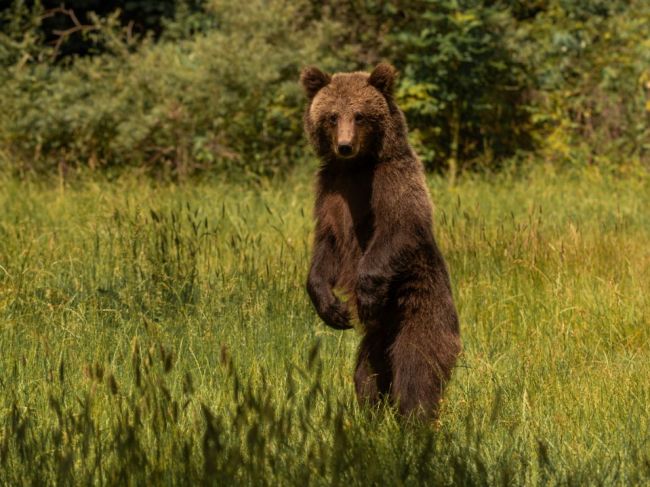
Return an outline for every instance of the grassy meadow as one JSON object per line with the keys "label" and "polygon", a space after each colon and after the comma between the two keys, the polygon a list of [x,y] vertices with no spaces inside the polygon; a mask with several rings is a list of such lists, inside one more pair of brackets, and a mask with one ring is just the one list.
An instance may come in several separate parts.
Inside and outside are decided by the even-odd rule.
{"label": "grassy meadow", "polygon": [[132,177],[100,182],[85,179],[67,184],[1,179],[0,198],[0,485],[91,484],[342,485],[537,485],[650,484],[650,177],[645,169],[558,169],[542,165],[513,174],[461,176],[454,186],[436,175],[428,179],[436,208],[435,233],[449,265],[461,321],[464,352],[448,388],[439,422],[432,424],[403,424],[386,408],[367,412],[355,403],[352,374],[359,333],[332,331],[319,322],[304,289],[311,240],[311,179],[305,173],[255,186],[221,182],[161,184]]}

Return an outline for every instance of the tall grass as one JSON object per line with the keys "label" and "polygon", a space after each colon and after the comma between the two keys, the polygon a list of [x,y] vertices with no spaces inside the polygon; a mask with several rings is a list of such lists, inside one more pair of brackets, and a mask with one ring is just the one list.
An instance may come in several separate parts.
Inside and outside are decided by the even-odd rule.
{"label": "tall grass", "polygon": [[355,404],[351,372],[359,334],[334,332],[319,322],[303,289],[310,245],[311,181],[302,175],[253,188],[217,182],[172,186],[126,178],[111,183],[84,181],[68,186],[3,179],[0,200],[0,483],[11,485],[50,483],[122,484],[132,482],[280,485],[331,484],[572,484],[629,484],[650,482],[649,412],[650,408],[650,178],[645,172],[613,173],[606,169],[556,170],[541,167],[522,174],[462,178],[453,188],[440,178],[429,179],[436,209],[436,234],[449,265],[462,324],[464,352],[445,397],[442,414],[437,424],[403,424],[388,407],[368,412]]}

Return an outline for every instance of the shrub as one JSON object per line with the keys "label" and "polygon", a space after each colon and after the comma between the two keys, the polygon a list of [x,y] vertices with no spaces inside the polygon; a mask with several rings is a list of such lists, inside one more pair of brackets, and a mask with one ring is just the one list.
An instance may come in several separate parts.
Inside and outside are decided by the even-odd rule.
{"label": "shrub", "polygon": [[43,10],[38,2],[29,10],[21,0],[16,0],[0,19],[0,160],[17,171],[63,172],[70,167],[108,168],[130,166],[179,178],[204,170],[233,174],[266,175],[286,170],[301,160],[305,149],[301,127],[303,97],[296,82],[301,66],[314,63],[329,71],[367,69],[383,58],[392,61],[402,73],[397,93],[410,125],[412,141],[429,169],[467,170],[477,167],[499,169],[503,160],[523,151],[537,150],[551,161],[583,160],[648,161],[650,152],[650,42],[647,26],[650,21],[650,4],[644,1],[564,0],[429,0],[380,2],[257,0],[241,5],[223,0],[179,0],[164,4],[177,13],[173,19],[156,18],[162,32],[136,37],[116,13],[102,18],[89,13],[88,24],[75,33],[94,49],[82,56],[61,56],[62,50],[47,43],[48,33],[43,31]]}
{"label": "shrub", "polygon": [[650,3],[641,0],[607,2],[600,0],[583,1],[552,1],[532,19],[522,20],[512,40],[519,50],[519,56],[534,82],[530,107],[534,120],[540,129],[535,134],[540,141],[543,152],[553,159],[572,159],[572,153],[588,154],[592,162],[604,157],[616,163],[624,163],[634,159],[647,161],[650,153],[650,84],[650,35],[648,29],[650,22]]}
{"label": "shrub", "polygon": [[302,148],[301,129],[302,96],[296,81],[301,66],[319,57],[317,53],[327,36],[327,26],[299,23],[301,4],[282,0],[256,1],[241,5],[215,0],[205,8],[218,27],[186,39],[144,40],[137,42],[120,27],[116,16],[103,19],[91,15],[94,28],[86,35],[100,37],[106,52],[99,55],[77,58],[68,66],[53,65],[51,61],[30,57],[30,62],[14,62],[5,86],[0,93],[3,115],[0,119],[0,136],[15,158],[31,169],[48,170],[57,165],[101,167],[130,165],[163,170],[180,177],[199,169],[242,170],[259,174],[272,173],[297,161]]}
{"label": "shrub", "polygon": [[529,82],[523,67],[507,44],[507,31],[511,28],[512,20],[507,10],[481,1],[424,0],[416,2],[405,2],[401,10],[403,18],[393,29],[393,33],[389,36],[388,50],[399,62],[404,74],[398,95],[414,129],[413,136],[425,161],[432,167],[448,166],[452,173],[473,161],[480,160],[483,165],[493,165],[505,157],[513,155],[517,149],[530,149],[530,126],[523,98]]}

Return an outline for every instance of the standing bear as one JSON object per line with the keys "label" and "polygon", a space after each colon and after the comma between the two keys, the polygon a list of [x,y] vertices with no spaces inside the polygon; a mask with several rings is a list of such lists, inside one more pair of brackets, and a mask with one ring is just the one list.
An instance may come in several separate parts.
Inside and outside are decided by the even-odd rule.
{"label": "standing bear", "polygon": [[[309,101],[304,117],[305,130],[322,163],[317,176],[315,211],[315,237],[307,290],[319,316],[330,327],[341,330],[350,328],[351,309],[355,309],[364,330],[354,378],[358,399],[363,404],[375,404],[386,396],[404,416],[436,417],[443,389],[461,349],[458,316],[453,302],[448,271],[432,234],[432,209],[421,163],[408,143],[405,117],[395,102],[393,94],[396,70],[382,62],[370,74],[362,72],[327,74],[314,67],[303,69],[301,81]],[[347,301],[340,300],[334,290],[339,290],[348,297]]]}

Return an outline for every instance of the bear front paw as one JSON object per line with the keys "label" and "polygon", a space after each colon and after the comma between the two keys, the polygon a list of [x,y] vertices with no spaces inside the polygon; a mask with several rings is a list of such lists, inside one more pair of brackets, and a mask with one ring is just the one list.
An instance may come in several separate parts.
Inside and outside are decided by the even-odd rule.
{"label": "bear front paw", "polygon": [[343,330],[353,328],[350,324],[350,313],[346,304],[337,299],[337,300],[327,307],[322,318],[327,325],[334,329]]}

